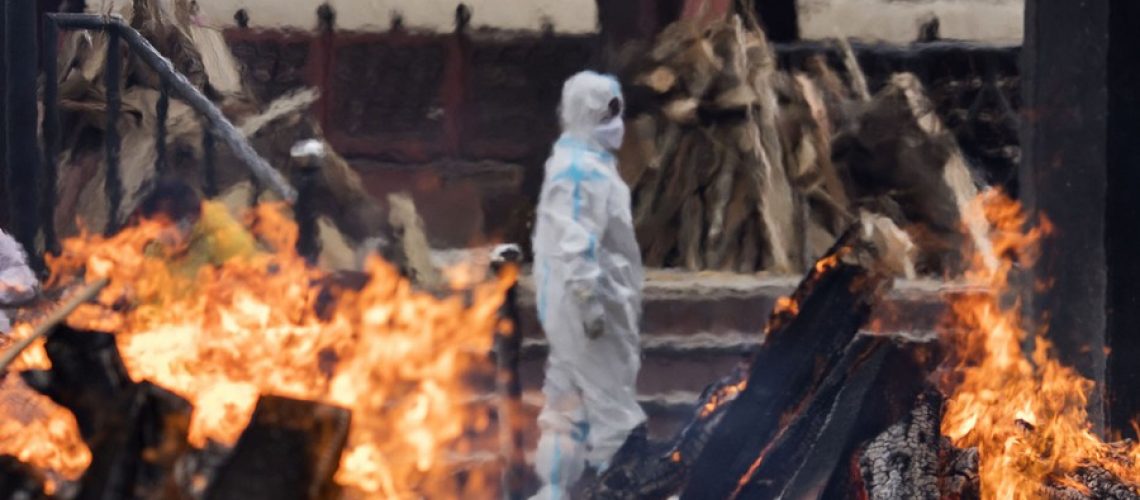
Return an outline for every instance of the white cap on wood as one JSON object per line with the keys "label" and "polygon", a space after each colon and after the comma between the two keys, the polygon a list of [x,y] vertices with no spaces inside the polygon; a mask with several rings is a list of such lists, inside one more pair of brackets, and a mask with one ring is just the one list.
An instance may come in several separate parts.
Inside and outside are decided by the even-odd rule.
{"label": "white cap on wood", "polygon": [[325,155],[325,147],[322,141],[315,139],[307,139],[294,144],[290,151],[291,158],[301,158],[312,157],[323,158]]}

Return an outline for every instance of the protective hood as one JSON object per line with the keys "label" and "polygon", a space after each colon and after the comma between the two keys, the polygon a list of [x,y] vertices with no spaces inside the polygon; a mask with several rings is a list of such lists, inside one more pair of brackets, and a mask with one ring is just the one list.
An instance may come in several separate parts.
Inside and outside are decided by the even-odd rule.
{"label": "protective hood", "polygon": [[614,77],[590,71],[583,71],[569,78],[564,84],[560,109],[561,124],[564,133],[581,140],[591,141],[609,149],[615,149],[620,145],[623,128],[621,117],[624,107],[624,101],[619,83]]}

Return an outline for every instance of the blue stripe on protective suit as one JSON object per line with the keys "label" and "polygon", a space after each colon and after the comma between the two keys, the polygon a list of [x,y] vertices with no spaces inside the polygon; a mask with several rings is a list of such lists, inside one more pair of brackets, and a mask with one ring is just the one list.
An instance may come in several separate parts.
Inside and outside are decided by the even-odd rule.
{"label": "blue stripe on protective suit", "polygon": [[[581,207],[583,199],[581,188],[582,183],[586,182],[607,180],[605,175],[592,169],[583,168],[582,154],[589,152],[604,157],[612,156],[607,152],[590,150],[584,143],[569,137],[563,137],[557,144],[573,151],[572,159],[568,167],[554,176],[552,180],[557,181],[567,180],[573,183],[572,197],[573,201],[573,217],[575,221],[580,220]],[[597,234],[589,233],[589,245],[584,256],[589,260],[596,260]]]}
{"label": "blue stripe on protective suit", "polygon": [[540,263],[542,270],[541,274],[542,278],[539,287],[537,300],[538,314],[540,322],[544,324],[546,320],[546,304],[547,306],[546,292],[549,281],[549,267],[545,260]]}
{"label": "blue stripe on protective suit", "polygon": [[574,151],[571,162],[568,167],[554,176],[552,180],[557,181],[567,180],[573,183],[573,216],[575,221],[579,220],[582,202],[581,184],[585,182],[606,180],[606,178],[602,173],[589,169],[583,168],[582,155],[586,151],[585,147],[573,139],[565,138],[558,143]]}
{"label": "blue stripe on protective suit", "polygon": [[[556,485],[560,485],[561,479],[560,469],[561,459],[561,446],[556,442],[554,452],[554,459],[552,462],[552,469],[550,473],[550,479],[552,484]],[[552,492],[551,500],[557,500],[561,495],[561,488],[555,488]]]}

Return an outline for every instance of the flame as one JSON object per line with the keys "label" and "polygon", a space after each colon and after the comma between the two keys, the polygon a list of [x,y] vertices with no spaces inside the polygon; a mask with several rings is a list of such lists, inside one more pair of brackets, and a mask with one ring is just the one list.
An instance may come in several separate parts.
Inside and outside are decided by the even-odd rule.
{"label": "flame", "polygon": [[724,385],[718,388],[708,397],[706,402],[702,406],[699,412],[699,418],[707,418],[725,404],[734,400],[747,386],[748,379],[742,376],[740,379],[732,383]]}
{"label": "flame", "polygon": [[839,266],[841,258],[845,252],[843,248],[840,251],[826,256],[818,260],[814,265],[814,269],[817,274],[822,274],[829,270]]}
{"label": "flame", "polygon": [[[1080,467],[1098,466],[1135,485],[1140,484],[1140,467],[1135,466],[1140,449],[1134,445],[1108,445],[1093,433],[1087,417],[1088,395],[1094,384],[1055,359],[1051,344],[1039,334],[1032,340],[1021,325],[1020,303],[1010,292],[1010,275],[1021,266],[1030,265],[1037,256],[1038,242],[1052,230],[1047,220],[1041,219],[1034,229],[1025,230],[1029,221],[1017,203],[997,193],[986,193],[976,200],[993,229],[993,254],[1002,258],[997,266],[983,257],[975,255],[967,279],[989,287],[994,293],[964,295],[952,301],[947,336],[953,339],[957,364],[950,373],[954,386],[941,431],[959,447],[977,447],[980,455],[980,476],[983,498],[1019,499],[1041,497],[1045,484],[1077,486],[1073,477]],[[1022,347],[1028,339],[1036,344],[1028,356]]]}
{"label": "flame", "polygon": [[799,315],[799,305],[793,297],[784,296],[777,299],[774,306],[774,315],[780,315],[787,314],[793,316]]}
{"label": "flame", "polygon": [[[414,289],[393,267],[375,257],[367,263],[368,283],[360,291],[321,292],[327,274],[310,267],[293,251],[297,228],[272,205],[257,206],[247,222],[260,241],[275,250],[249,258],[233,259],[218,267],[205,266],[192,280],[170,272],[162,258],[147,252],[162,229],[159,223],[144,223],[109,238],[87,235],[64,242],[62,255],[49,258],[53,284],[64,283],[70,276],[110,277],[110,284],[101,294],[97,305],[84,306],[67,320],[75,327],[115,332],[119,350],[133,380],[155,382],[194,404],[189,439],[194,446],[205,446],[209,440],[233,445],[247,424],[259,394],[269,394],[321,402],[352,409],[350,436],[335,480],[371,498],[463,497],[465,488],[487,488],[486,481],[467,475],[461,485],[453,470],[456,452],[464,452],[463,436],[488,424],[487,409],[469,404],[475,394],[468,381],[491,366],[484,361],[491,349],[500,305],[515,276],[477,283],[442,298]],[[79,458],[77,434],[52,441],[39,432],[32,438],[59,451],[76,452],[68,461],[30,460],[34,465],[73,477],[91,457]],[[29,349],[25,364],[43,358],[42,349]],[[134,304],[125,313],[111,307],[124,301]],[[0,452],[10,451],[6,441]]]}

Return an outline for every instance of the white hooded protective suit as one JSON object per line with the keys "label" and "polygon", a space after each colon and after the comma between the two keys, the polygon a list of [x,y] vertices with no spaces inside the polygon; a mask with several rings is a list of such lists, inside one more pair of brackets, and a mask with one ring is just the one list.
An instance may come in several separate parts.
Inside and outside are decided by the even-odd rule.
{"label": "white hooded protective suit", "polygon": [[632,223],[630,191],[617,172],[615,157],[608,151],[619,147],[622,133],[620,84],[612,78],[588,71],[572,76],[564,85],[560,112],[563,132],[546,164],[533,241],[538,314],[550,346],[544,389],[546,404],[538,420],[542,432],[536,457],[536,468],[545,485],[536,498],[565,498],[566,491],[580,478],[587,462],[602,470],[630,432],[647,419],[636,400],[635,380],[640,366],[639,331],[643,269]]}
{"label": "white hooded protective suit", "polygon": [[0,230],[0,333],[10,331],[10,320],[4,308],[22,303],[34,298],[38,284],[35,274],[29,267],[22,247],[16,240],[6,233]]}

